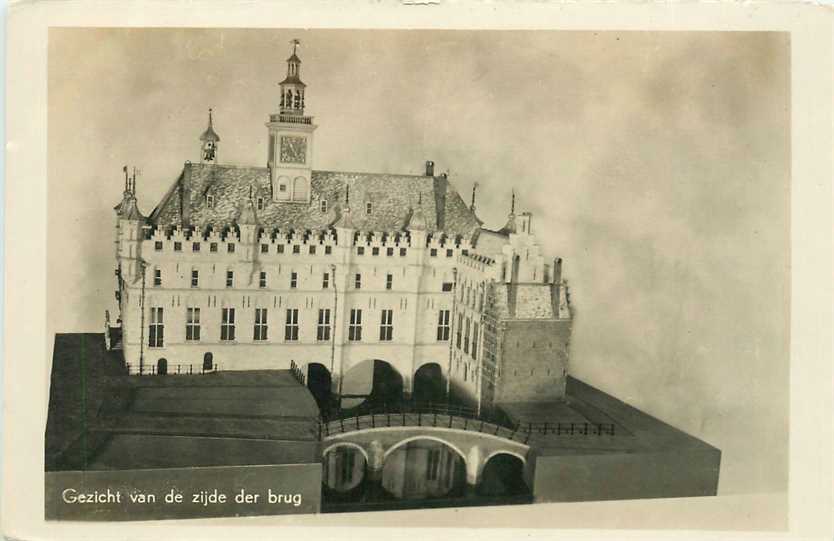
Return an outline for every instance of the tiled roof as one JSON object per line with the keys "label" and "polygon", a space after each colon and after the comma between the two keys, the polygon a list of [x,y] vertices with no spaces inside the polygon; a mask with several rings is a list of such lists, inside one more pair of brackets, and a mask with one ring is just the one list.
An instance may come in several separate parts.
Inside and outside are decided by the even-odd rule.
{"label": "tiled roof", "polygon": [[[164,227],[192,225],[202,230],[210,226],[219,229],[240,222],[240,212],[246,208],[251,192],[253,198],[263,198],[263,209],[257,211],[258,223],[265,228],[322,230],[329,228],[341,218],[346,188],[350,188],[350,221],[356,230],[382,232],[398,231],[407,227],[413,208],[422,200],[421,208],[428,232],[441,231],[470,238],[479,226],[478,221],[449,182],[442,177],[325,171],[312,171],[311,203],[277,202],[272,200],[270,177],[268,168],[202,164],[186,164],[178,179],[150,216],[151,224]],[[209,208],[206,196],[213,196],[214,206]],[[327,200],[326,212],[321,212],[321,200]]]}

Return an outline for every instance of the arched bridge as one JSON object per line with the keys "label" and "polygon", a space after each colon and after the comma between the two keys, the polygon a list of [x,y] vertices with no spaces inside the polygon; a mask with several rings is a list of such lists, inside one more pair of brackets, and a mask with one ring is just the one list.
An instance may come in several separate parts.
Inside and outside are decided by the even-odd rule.
{"label": "arched bridge", "polygon": [[474,486],[478,484],[485,465],[496,455],[510,455],[518,459],[524,467],[525,480],[529,483],[531,471],[528,465],[528,453],[530,448],[526,443],[529,433],[447,408],[422,406],[414,411],[384,412],[380,413],[370,412],[366,414],[323,422],[321,427],[322,455],[325,460],[329,452],[345,447],[356,449],[364,458],[370,473],[381,471],[387,458],[396,451],[412,442],[423,441],[434,441],[442,444],[459,456],[465,466],[467,485]]}

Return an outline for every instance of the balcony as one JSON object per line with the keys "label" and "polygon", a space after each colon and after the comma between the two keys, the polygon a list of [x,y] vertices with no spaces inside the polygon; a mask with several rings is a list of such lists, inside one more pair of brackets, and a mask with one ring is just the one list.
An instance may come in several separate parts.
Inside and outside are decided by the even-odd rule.
{"label": "balcony", "polygon": [[312,124],[312,117],[299,115],[293,115],[280,113],[278,114],[270,114],[270,122],[294,123],[295,124],[305,124],[309,125]]}

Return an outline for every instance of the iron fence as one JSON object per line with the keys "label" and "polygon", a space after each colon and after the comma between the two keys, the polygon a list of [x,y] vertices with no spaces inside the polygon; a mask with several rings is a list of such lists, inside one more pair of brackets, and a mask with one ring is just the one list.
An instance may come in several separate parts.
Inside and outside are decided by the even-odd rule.
{"label": "iron fence", "polygon": [[615,436],[615,427],[614,423],[569,422],[514,423],[503,416],[492,413],[484,414],[465,406],[447,404],[417,403],[400,403],[392,407],[366,408],[360,412],[341,412],[337,415],[323,416],[319,426],[319,438],[366,429],[389,427],[437,427],[452,428],[489,434],[526,444],[531,437],[540,435],[573,436]]}
{"label": "iron fence", "polygon": [[202,374],[215,373],[220,371],[219,366],[216,362],[209,368],[201,364],[176,364],[166,365],[162,371],[158,365],[151,363],[141,366],[129,363],[124,363],[129,375],[179,375]]}

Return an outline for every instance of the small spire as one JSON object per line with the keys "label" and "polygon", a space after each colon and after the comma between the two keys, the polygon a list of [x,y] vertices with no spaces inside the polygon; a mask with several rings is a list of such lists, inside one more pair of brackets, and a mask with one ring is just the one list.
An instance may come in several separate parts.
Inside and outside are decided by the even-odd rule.
{"label": "small spire", "polygon": [[290,41],[290,42],[293,46],[293,50],[292,55],[296,55],[298,47],[300,44],[300,40],[296,38]]}
{"label": "small spire", "polygon": [[213,124],[212,113],[213,113],[213,109],[211,108],[208,109],[209,115],[209,119],[208,126],[211,128]]}
{"label": "small spire", "polygon": [[348,207],[349,207],[349,195],[350,197],[349,189],[349,185],[346,185],[345,200],[345,206]]}
{"label": "small spire", "polygon": [[470,208],[473,212],[475,209],[476,195],[476,191],[479,186],[479,185],[478,181],[473,184],[472,190],[471,203]]}
{"label": "small spire", "polygon": [[124,190],[126,193],[129,192],[129,183],[128,166],[124,164],[123,168],[124,176],[125,177],[124,184]]}
{"label": "small spire", "polygon": [[511,194],[511,210],[510,214],[513,215],[514,215],[515,203],[515,196],[514,189],[513,187]]}

